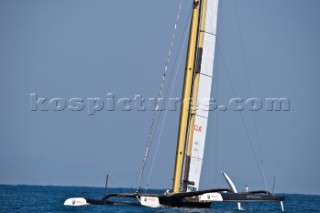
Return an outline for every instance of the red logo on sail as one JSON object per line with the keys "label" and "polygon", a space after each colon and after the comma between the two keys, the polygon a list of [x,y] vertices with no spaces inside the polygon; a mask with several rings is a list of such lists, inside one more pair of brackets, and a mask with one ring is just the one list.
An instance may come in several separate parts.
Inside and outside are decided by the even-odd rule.
{"label": "red logo on sail", "polygon": [[194,130],[200,132],[202,132],[202,126],[200,125],[195,125]]}

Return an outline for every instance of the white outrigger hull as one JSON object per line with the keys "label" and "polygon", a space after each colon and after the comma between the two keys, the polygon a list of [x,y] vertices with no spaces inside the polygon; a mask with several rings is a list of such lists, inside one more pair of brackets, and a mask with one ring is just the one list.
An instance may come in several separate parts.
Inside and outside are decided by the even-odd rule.
{"label": "white outrigger hull", "polygon": [[89,204],[85,198],[79,197],[77,198],[71,198],[67,199],[64,203],[65,206],[80,206],[89,205]]}

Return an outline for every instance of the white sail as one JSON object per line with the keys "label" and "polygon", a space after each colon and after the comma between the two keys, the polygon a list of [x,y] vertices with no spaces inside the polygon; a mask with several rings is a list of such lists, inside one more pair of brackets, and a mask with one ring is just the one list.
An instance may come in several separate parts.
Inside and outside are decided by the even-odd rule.
{"label": "white sail", "polygon": [[200,178],[204,153],[205,143],[207,128],[209,109],[209,103],[211,92],[213,70],[215,49],[216,35],[217,16],[218,10],[218,0],[208,0],[207,5],[207,9],[206,14],[204,39],[202,53],[200,75],[198,94],[198,107],[196,113],[195,121],[195,125],[193,128],[194,133],[192,143],[192,151],[189,171],[188,178],[189,183],[187,186],[187,191],[194,191],[198,190],[200,182]]}

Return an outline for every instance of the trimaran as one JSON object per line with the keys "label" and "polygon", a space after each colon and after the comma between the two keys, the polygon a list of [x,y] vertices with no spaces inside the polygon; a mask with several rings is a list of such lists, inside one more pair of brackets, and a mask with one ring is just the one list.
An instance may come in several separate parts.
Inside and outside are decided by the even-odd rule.
{"label": "trimaran", "polygon": [[186,62],[182,100],[191,100],[189,101],[182,101],[180,116],[180,123],[178,137],[172,192],[161,194],[127,193],[109,194],[99,200],[83,198],[70,198],[65,201],[64,205],[70,206],[116,204],[124,201],[114,201],[114,198],[123,198],[123,197],[136,199],[140,205],[154,208],[163,206],[170,207],[190,207],[201,208],[210,207],[212,202],[234,202],[238,204],[238,209],[241,209],[241,202],[271,202],[276,201],[280,202],[282,211],[284,210],[283,204],[284,196],[276,196],[270,192],[265,190],[243,192],[239,192],[230,178],[226,173],[222,172],[230,188],[219,188],[204,190],[199,190],[200,177],[202,166],[208,118],[208,110],[195,110],[195,106],[203,109],[207,106],[210,97],[213,71],[216,36],[216,31],[218,7],[218,0],[193,0],[192,16],[190,24],[189,41]]}

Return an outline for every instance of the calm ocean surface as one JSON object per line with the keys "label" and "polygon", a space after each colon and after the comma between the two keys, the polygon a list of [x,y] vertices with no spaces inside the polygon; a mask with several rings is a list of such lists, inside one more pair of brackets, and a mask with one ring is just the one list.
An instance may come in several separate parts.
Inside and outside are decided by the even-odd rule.
{"label": "calm ocean surface", "polygon": [[[134,212],[176,212],[205,213],[209,212],[218,213],[228,213],[239,212],[236,208],[236,204],[230,203],[213,203],[211,209],[191,209],[163,208],[153,209],[137,206],[123,206],[119,205],[109,206],[108,205],[102,206],[67,207],[63,205],[65,199],[72,197],[103,198],[104,192],[104,188],[78,187],[67,187],[45,186],[18,186],[0,185],[0,212],[40,212],[38,213],[47,212]],[[303,213],[308,212],[320,212],[320,196],[310,195],[303,195],[290,194],[286,195],[285,208],[286,212],[299,212]],[[280,204],[277,202],[275,203],[243,204],[245,210],[240,212],[255,212],[259,213],[270,212],[280,212]],[[120,192],[127,192],[131,189],[118,189],[114,188],[108,190],[109,193]],[[165,192],[163,190],[157,192]]]}

